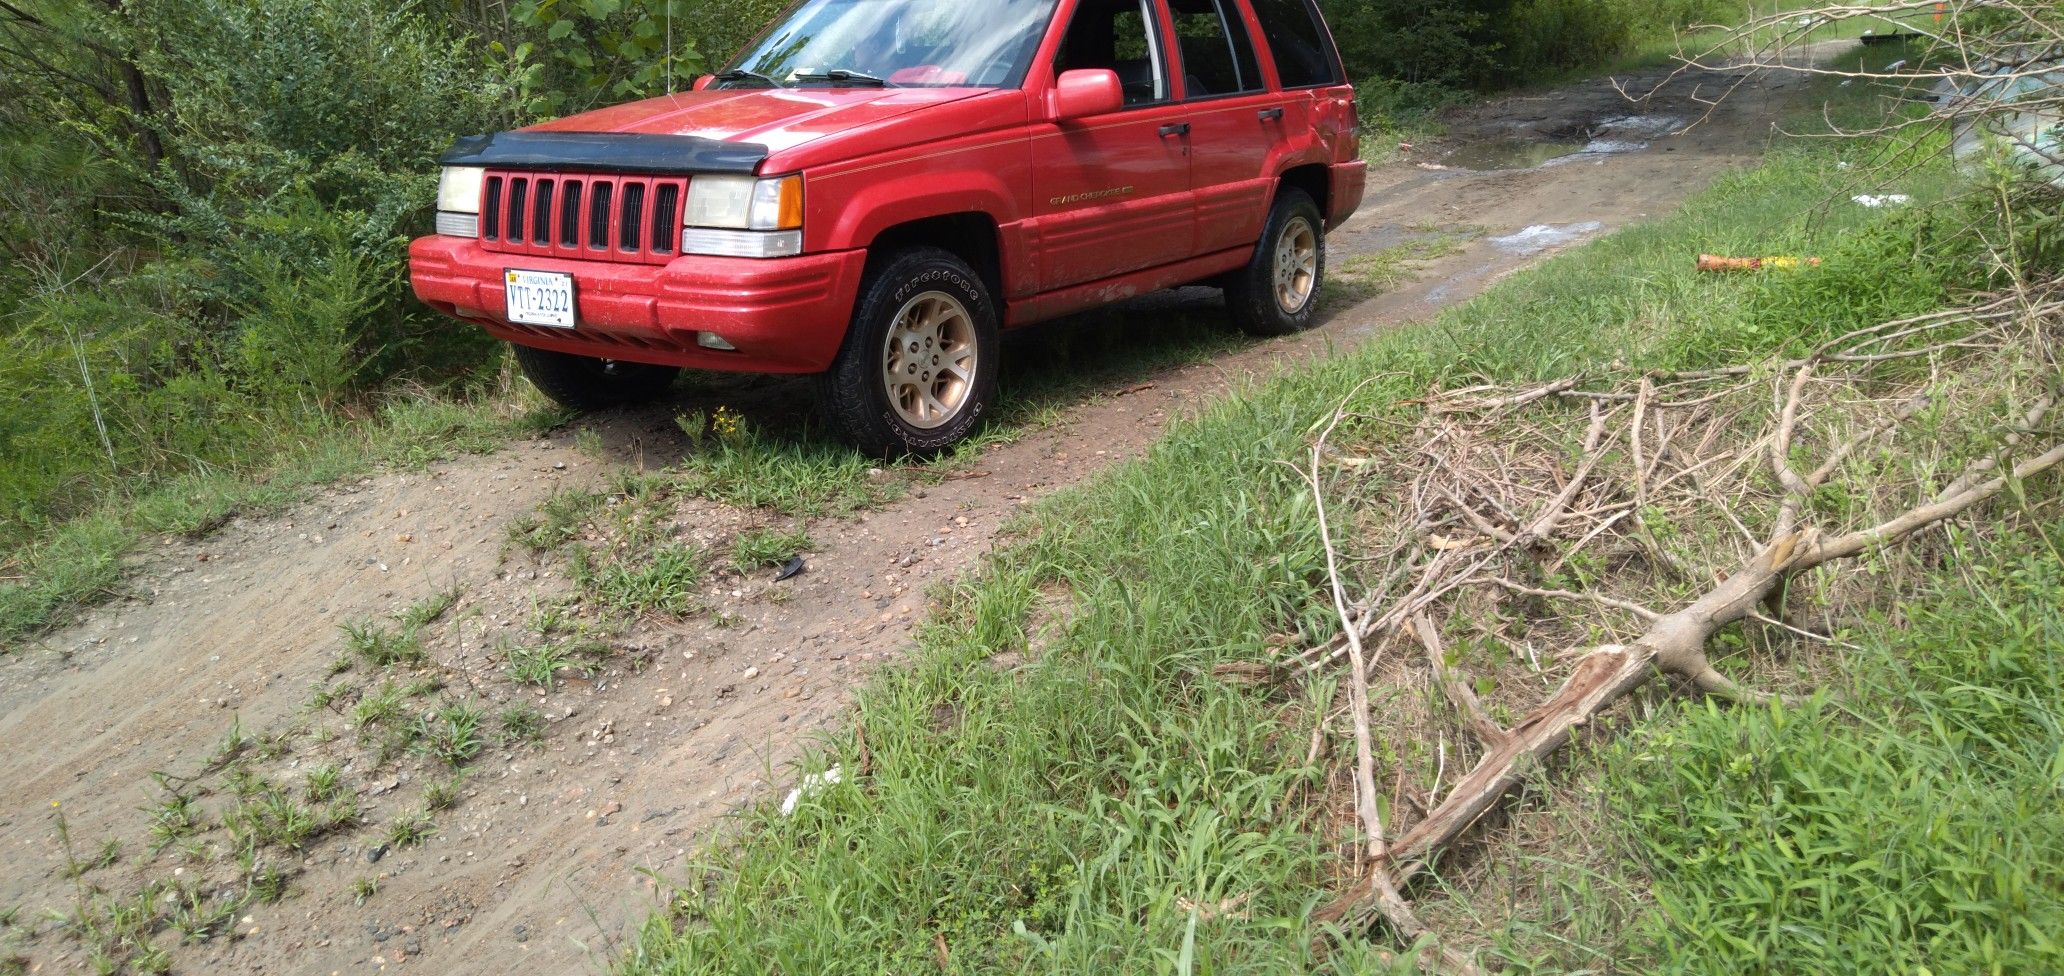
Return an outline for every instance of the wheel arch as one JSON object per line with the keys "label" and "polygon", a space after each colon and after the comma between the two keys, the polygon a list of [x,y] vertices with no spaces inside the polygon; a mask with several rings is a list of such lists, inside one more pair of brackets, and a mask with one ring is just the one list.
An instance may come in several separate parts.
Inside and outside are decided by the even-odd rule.
{"label": "wheel arch", "polygon": [[[1322,163],[1307,163],[1288,168],[1278,176],[1276,196],[1285,188],[1296,188],[1304,191],[1317,205],[1322,217],[1332,212],[1329,205],[1331,179],[1328,166]],[[1271,207],[1275,203],[1272,196]]]}
{"label": "wheel arch", "polygon": [[962,211],[919,218],[888,226],[876,233],[868,243],[868,267],[870,272],[895,254],[913,247],[936,247],[959,257],[973,267],[988,289],[999,314],[1005,297],[1001,235],[996,218],[983,211]]}

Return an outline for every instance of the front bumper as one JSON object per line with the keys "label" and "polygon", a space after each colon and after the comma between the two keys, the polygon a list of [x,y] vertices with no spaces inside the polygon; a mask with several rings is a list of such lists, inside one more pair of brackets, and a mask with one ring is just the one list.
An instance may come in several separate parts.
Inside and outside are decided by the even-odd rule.
{"label": "front bumper", "polygon": [[[771,259],[683,256],[663,265],[564,260],[488,251],[475,240],[448,235],[415,239],[410,248],[410,278],[416,295],[438,311],[478,324],[497,337],[526,346],[607,359],[722,371],[813,374],[827,369],[843,340],[865,263],[865,251],[853,250]],[[577,326],[571,330],[508,323],[502,283],[505,269],[559,272],[573,275]],[[735,351],[709,349],[696,344],[699,332],[713,332],[735,347]]]}

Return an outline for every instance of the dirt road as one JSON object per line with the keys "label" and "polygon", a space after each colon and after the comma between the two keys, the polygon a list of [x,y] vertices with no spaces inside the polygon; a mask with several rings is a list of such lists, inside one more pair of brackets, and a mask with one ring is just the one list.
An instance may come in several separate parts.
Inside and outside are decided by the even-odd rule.
{"label": "dirt road", "polygon": [[[67,818],[75,856],[91,861],[105,838],[120,838],[119,859],[82,879],[114,892],[150,882],[222,886],[224,854],[190,843],[149,854],[145,829],[163,793],[151,772],[194,773],[231,730],[304,729],[282,754],[247,746],[262,774],[293,785],[324,762],[347,762],[370,826],[317,839],[295,863],[284,901],[247,906],[225,923],[235,934],[172,949],[176,972],[559,974],[600,968],[658,902],[644,868],[674,873],[738,805],[776,797],[797,778],[788,761],[837,719],[849,690],[877,664],[896,658],[925,609],[927,588],[974,567],[1019,506],[1142,452],[1169,422],[1246,377],[1426,316],[1549,252],[1671,208],[1720,173],[1758,156],[1798,81],[1767,78],[1744,85],[1716,114],[1684,135],[1668,134],[1706,111],[1686,84],[1635,106],[1604,81],[1499,101],[1455,115],[1442,145],[1417,147],[1373,171],[1364,209],[1329,239],[1335,263],[1440,229],[1466,229],[1467,244],[1428,265],[1415,283],[1334,311],[1320,329],[1079,397],[1056,422],[988,450],[967,476],[927,487],[862,516],[813,522],[810,571],[790,584],[737,580],[711,595],[726,619],[640,620],[618,642],[628,663],[530,698],[551,720],[542,748],[488,748],[427,843],[387,850],[384,824],[419,798],[430,773],[419,764],[365,768],[336,714],[305,707],[340,650],[339,623],[381,614],[449,588],[462,594],[427,649],[457,688],[492,669],[492,650],[568,587],[563,564],[506,551],[507,526],[562,486],[599,484],[619,464],[658,465],[691,449],[672,422],[678,412],[716,406],[707,394],[593,422],[602,457],[573,430],[419,473],[382,475],[327,492],[282,518],[234,523],[204,541],[167,544],[140,561],[131,597],[0,663],[0,909],[21,908],[0,935],[0,960],[18,954],[31,972],[91,971],[85,949],[51,920],[78,907],[55,817]],[[728,390],[721,401],[756,417],[808,402],[805,383],[781,380]],[[704,503],[679,514],[689,533],[713,540],[761,516]],[[1216,303],[1215,292],[1145,298],[1127,318]]]}

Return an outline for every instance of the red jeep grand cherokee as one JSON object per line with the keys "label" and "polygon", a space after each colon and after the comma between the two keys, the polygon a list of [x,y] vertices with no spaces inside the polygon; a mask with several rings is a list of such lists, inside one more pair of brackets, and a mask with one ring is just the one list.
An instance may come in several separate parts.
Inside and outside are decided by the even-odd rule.
{"label": "red jeep grand cherokee", "polygon": [[412,242],[410,275],[419,298],[511,342],[528,377],[553,400],[585,409],[659,395],[679,368],[819,374],[824,413],[854,442],[881,455],[936,452],[969,434],[995,395],[1000,331],[1162,288],[1205,281],[1224,286],[1232,317],[1253,333],[1285,334],[1310,324],[1325,267],[1324,233],[1356,210],[1364,189],[1354,103],[1330,35],[1311,0],[803,0],[724,72],[697,80],[693,91],[589,112],[520,130],[462,139],[444,156],[435,235]]}

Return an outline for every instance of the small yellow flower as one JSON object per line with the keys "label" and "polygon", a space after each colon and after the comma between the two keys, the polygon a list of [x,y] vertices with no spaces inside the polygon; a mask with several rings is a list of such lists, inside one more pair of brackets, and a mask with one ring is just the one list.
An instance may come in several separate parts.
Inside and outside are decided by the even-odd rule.
{"label": "small yellow flower", "polygon": [[745,424],[742,416],[732,411],[726,406],[718,406],[712,420],[712,429],[720,438],[731,439],[743,434]]}

